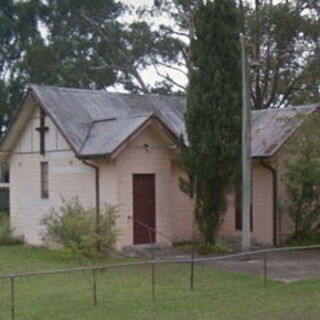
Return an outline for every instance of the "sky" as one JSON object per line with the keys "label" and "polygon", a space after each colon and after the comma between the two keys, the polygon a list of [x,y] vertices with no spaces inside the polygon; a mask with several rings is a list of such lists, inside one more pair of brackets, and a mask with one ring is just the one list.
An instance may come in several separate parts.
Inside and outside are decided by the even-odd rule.
{"label": "sky", "polygon": [[[148,68],[148,69],[141,72],[142,76],[146,83],[152,85],[157,81],[161,81],[163,79],[162,78],[158,76],[154,68]],[[187,79],[182,73],[162,68],[159,68],[159,70],[163,74],[164,74],[168,73],[173,79],[173,80],[181,85],[186,86],[187,84]],[[152,6],[154,2],[154,0],[119,0],[122,2],[128,5],[135,6],[135,7],[142,6]],[[165,18],[158,18],[158,23],[166,24],[166,23],[170,24],[170,20]],[[112,91],[122,91],[121,87],[116,86],[115,88],[112,88]],[[128,22],[135,20],[133,19],[135,18],[130,16],[125,18]],[[281,0],[274,0],[274,4],[275,3],[281,2]],[[252,1],[253,3],[253,0],[248,0],[249,2]],[[180,89],[176,87],[179,91]]]}
{"label": "sky", "polygon": [[136,6],[147,5],[151,5],[153,4],[153,0],[122,0],[122,2]]}
{"label": "sky", "polygon": [[[153,67],[152,67],[145,70],[141,71],[142,79],[148,84],[152,86],[158,81],[164,80],[163,78],[157,75],[157,73]],[[177,71],[170,70],[166,68],[158,67],[158,71],[165,75],[168,73],[173,80],[181,85],[186,86],[187,84],[187,80],[185,76],[181,73]],[[119,0],[125,4],[137,7],[142,6],[152,6],[155,0]],[[111,88],[108,88],[108,91],[124,92],[122,86],[117,85]],[[169,24],[171,20],[164,18],[157,18],[157,23],[165,24]],[[135,20],[133,16],[123,18],[128,22],[131,22]],[[181,90],[181,88],[175,87],[177,90]]]}

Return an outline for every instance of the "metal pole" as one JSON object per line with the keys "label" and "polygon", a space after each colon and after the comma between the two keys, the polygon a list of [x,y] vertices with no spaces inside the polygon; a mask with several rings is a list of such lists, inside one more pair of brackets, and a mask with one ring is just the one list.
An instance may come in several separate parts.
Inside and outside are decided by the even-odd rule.
{"label": "metal pole", "polygon": [[15,277],[13,274],[10,278],[11,282],[11,320],[15,320]]}
{"label": "metal pole", "polygon": [[249,251],[250,247],[250,222],[251,200],[252,189],[251,184],[252,180],[251,175],[251,110],[250,102],[248,60],[247,55],[246,40],[243,34],[241,34],[241,42],[242,64],[242,251]]}
{"label": "metal pole", "polygon": [[154,257],[153,242],[151,233],[151,229],[148,229],[149,236],[149,240],[151,245],[151,256],[152,260],[151,265],[151,273],[152,291],[152,300],[155,301],[155,272]]}
{"label": "metal pole", "polygon": [[[100,234],[100,171],[99,167],[93,164],[86,161],[87,160],[82,160],[83,163],[88,166],[94,169],[95,171],[95,205],[96,223],[96,231],[98,237]],[[97,245],[97,251],[100,252],[101,248],[100,238],[97,241],[96,247]]]}
{"label": "metal pole", "polygon": [[191,264],[190,281],[190,289],[193,290],[194,288],[194,237],[193,235],[192,244],[191,260]]}
{"label": "metal pole", "polygon": [[[191,267],[190,274],[190,290],[193,290],[194,288],[194,254],[195,248],[194,244],[195,232],[195,218],[193,214],[192,234],[192,239],[191,258],[190,269]],[[196,194],[196,190],[197,190],[196,186],[197,180],[195,175],[194,178],[194,182],[192,198],[194,199],[194,204],[196,208],[196,198],[197,200]]]}
{"label": "metal pole", "polygon": [[97,283],[96,274],[96,270],[93,270],[92,273],[93,279],[93,283],[92,287],[93,291],[93,302],[94,306],[97,306]]}
{"label": "metal pole", "polygon": [[264,257],[264,288],[268,287],[267,286],[267,255],[265,252]]}
{"label": "metal pole", "polygon": [[151,264],[151,268],[152,284],[152,299],[155,303],[156,298],[155,295],[155,266],[153,261]]}

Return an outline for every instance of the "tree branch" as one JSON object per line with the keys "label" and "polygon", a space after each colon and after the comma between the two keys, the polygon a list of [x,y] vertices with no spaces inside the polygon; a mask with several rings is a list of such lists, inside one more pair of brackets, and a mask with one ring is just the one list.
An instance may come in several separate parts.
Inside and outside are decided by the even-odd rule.
{"label": "tree branch", "polygon": [[169,76],[168,74],[164,75],[163,74],[159,72],[158,68],[154,65],[155,70],[158,76],[162,77],[163,78],[171,83],[176,86],[185,91],[186,89],[187,88],[182,85],[178,83]]}
{"label": "tree branch", "polygon": [[181,73],[187,77],[188,75],[188,73],[179,68],[172,65],[167,64],[163,62],[156,60],[154,60],[154,64],[156,64],[167,68]]}
{"label": "tree branch", "polygon": [[[107,68],[111,68],[122,71],[130,75],[135,78],[141,87],[141,91],[145,93],[149,93],[150,92],[146,84],[139,73],[137,69],[134,65],[127,66],[111,65],[106,66],[108,65],[104,66]],[[84,12],[80,11],[80,15],[91,25],[92,25],[107,43],[109,39],[101,29],[98,23],[94,20],[87,16]],[[129,57],[122,51],[119,51],[118,54],[121,55],[124,60],[125,61],[129,61]],[[96,68],[97,71],[97,67],[92,67]]]}

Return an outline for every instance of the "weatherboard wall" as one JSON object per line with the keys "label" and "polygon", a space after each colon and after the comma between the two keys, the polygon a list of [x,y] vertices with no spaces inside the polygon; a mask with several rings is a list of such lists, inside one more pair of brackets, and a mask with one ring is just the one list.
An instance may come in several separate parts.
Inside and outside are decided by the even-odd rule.
{"label": "weatherboard wall", "polygon": [[[118,226],[122,233],[118,245],[120,247],[133,244],[133,221],[127,217],[133,215],[133,174],[155,174],[156,216],[156,230],[160,232],[156,234],[156,243],[169,244],[181,240],[191,240],[191,230],[190,225],[192,214],[192,207],[189,199],[178,188],[178,177],[179,173],[175,165],[171,164],[174,153],[169,146],[170,140],[166,141],[162,135],[154,128],[147,128],[126,147],[116,160],[117,174],[118,197],[119,213]],[[145,144],[149,145],[149,151],[144,148]]]}
{"label": "weatherboard wall", "polygon": [[[18,140],[15,148],[9,160],[11,177],[10,188],[11,225],[16,235],[23,235],[27,243],[34,245],[41,245],[43,230],[40,219],[53,208],[58,208],[62,203],[62,198],[67,199],[78,196],[82,205],[94,207],[95,202],[95,177],[93,168],[87,166],[77,159],[67,143],[50,119],[46,116],[46,125],[50,128],[46,134],[46,153],[43,157],[39,152],[39,132],[35,130],[39,126],[40,118],[39,110],[36,106],[33,113],[29,118],[26,126]],[[146,129],[136,137],[123,149],[115,160],[109,161],[103,158],[91,162],[100,167],[100,190],[101,208],[110,205],[115,205],[119,208],[117,226],[119,234],[118,248],[132,245],[133,233],[132,221],[128,221],[128,216],[132,216],[132,175],[136,173],[154,173],[156,177],[156,226],[158,230],[168,236],[170,240],[157,234],[157,243],[168,243],[191,239],[192,204],[190,199],[179,190],[178,181],[181,172],[173,160],[176,154],[171,148],[172,142],[156,127]],[[40,164],[43,160],[49,162],[49,199],[41,199],[40,172]],[[146,142],[150,146],[150,150],[146,151],[143,146]]]}
{"label": "weatherboard wall", "polygon": [[[94,207],[95,201],[94,185],[95,186],[94,170],[84,164],[76,158],[67,143],[51,121],[46,117],[46,125],[50,128],[46,135],[46,146],[47,151],[44,157],[39,152],[39,134],[35,129],[39,124],[39,111],[35,110],[20,138],[15,149],[10,158],[10,198],[11,226],[16,234],[23,235],[27,243],[35,245],[42,244],[41,236],[43,229],[40,222],[44,215],[49,212],[51,208],[58,208],[62,202],[62,198],[67,200],[78,196],[82,205]],[[109,204],[115,204],[116,198],[116,177],[113,163],[107,164],[106,160],[95,161],[100,168],[101,186],[101,206]],[[40,163],[47,160],[49,164],[49,199],[41,199],[40,173]]]}
{"label": "weatherboard wall", "polygon": [[[265,245],[273,245],[273,207],[272,184],[272,175],[270,171],[257,162],[253,162],[253,188],[252,205],[253,219],[252,217],[253,226],[251,235],[253,243]],[[241,231],[236,229],[236,225],[235,198],[234,194],[231,194],[228,200],[228,204],[227,211],[224,218],[224,221],[220,229],[219,235],[223,238],[236,239],[241,239]]]}

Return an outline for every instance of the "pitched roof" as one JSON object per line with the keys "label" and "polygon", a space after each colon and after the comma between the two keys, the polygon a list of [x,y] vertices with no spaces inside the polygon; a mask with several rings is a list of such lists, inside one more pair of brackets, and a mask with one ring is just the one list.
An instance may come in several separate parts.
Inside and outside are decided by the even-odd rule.
{"label": "pitched roof", "polygon": [[152,95],[141,95],[110,93],[104,91],[76,89],[37,85],[31,85],[29,91],[19,112],[0,145],[0,152],[10,152],[14,142],[12,131],[21,131],[22,125],[17,126],[16,122],[21,118],[19,114],[24,113],[27,107],[31,110],[29,102],[32,96],[50,117],[77,155],[81,157],[86,157],[104,155],[109,155],[146,123],[150,120],[154,120],[168,132],[172,138],[177,138],[184,133],[184,123],[183,118],[185,99],[180,97],[172,97]]}
{"label": "pitched roof", "polygon": [[[173,135],[177,138],[181,135],[185,135],[184,113],[187,104],[184,97],[149,95],[141,95],[113,93],[102,91],[65,88],[46,86],[32,85],[29,94],[34,97],[51,118],[78,156],[87,157],[101,155],[109,155],[113,152],[125,141],[151,119],[155,119]],[[289,119],[299,112],[313,112],[320,104],[304,106],[298,106],[293,108],[261,110],[252,112],[252,157],[267,157],[273,155],[292,133],[299,124],[292,125]],[[1,151],[10,151],[7,143],[1,143]],[[4,141],[10,136],[10,129]]]}
{"label": "pitched roof", "polygon": [[309,105],[297,106],[278,109],[268,109],[256,110],[252,112],[251,146],[252,157],[256,158],[261,157],[271,157],[285,142],[300,125],[301,123],[296,116],[299,114],[308,114],[313,112],[320,108],[320,104],[311,104]]}
{"label": "pitched roof", "polygon": [[81,154],[84,156],[89,156],[93,154],[99,155],[110,154],[114,152],[120,145],[130,137],[131,133],[137,130],[147,122],[150,118],[152,114],[147,115],[139,115],[131,117],[120,118],[112,119],[100,120],[92,122],[92,125],[88,135],[81,149]]}

